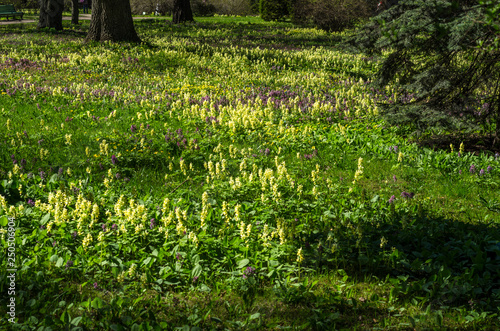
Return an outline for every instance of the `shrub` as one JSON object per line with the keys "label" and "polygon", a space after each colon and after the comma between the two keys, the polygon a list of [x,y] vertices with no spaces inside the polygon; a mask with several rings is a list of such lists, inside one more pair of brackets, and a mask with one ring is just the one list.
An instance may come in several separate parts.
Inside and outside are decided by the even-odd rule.
{"label": "shrub", "polygon": [[[211,2],[215,7],[215,9],[218,14],[229,15],[247,15],[255,13],[258,13],[258,0],[211,0]],[[254,10],[252,6],[257,3],[256,10]]]}
{"label": "shrub", "polygon": [[210,3],[206,0],[205,1],[201,0],[191,0],[191,8],[194,16],[212,16],[214,15],[216,11],[216,7],[210,1]]}
{"label": "shrub", "polygon": [[260,0],[260,5],[259,7],[261,18],[267,21],[284,19],[283,18],[289,14],[289,1],[285,0]]}
{"label": "shrub", "polygon": [[173,7],[173,0],[130,0],[131,7],[132,13],[136,15],[141,15],[144,11],[148,14],[154,13],[158,5],[158,10],[160,15],[164,15],[171,14]]}
{"label": "shrub", "polygon": [[293,22],[302,25],[313,25],[326,31],[340,31],[353,26],[358,22],[368,18],[374,13],[374,8],[371,1],[361,0],[298,0],[293,7]]}

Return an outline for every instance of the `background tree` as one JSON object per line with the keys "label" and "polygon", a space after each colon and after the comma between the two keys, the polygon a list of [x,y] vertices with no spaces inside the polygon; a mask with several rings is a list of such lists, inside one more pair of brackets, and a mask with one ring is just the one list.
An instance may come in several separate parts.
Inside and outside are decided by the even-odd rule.
{"label": "background tree", "polygon": [[357,23],[370,17],[375,12],[377,7],[374,1],[362,0],[296,0],[293,6],[293,23],[301,25],[310,25],[315,26],[326,31],[340,31],[353,26]]}
{"label": "background tree", "polygon": [[493,144],[498,143],[500,136],[500,52],[498,47],[493,47],[498,33],[495,29],[495,24],[487,24],[488,17],[487,13],[498,6],[498,1],[459,0],[400,0],[398,4],[383,12],[358,32],[352,43],[369,53],[380,54],[388,49],[390,53],[385,59],[378,73],[377,84],[382,87],[392,82],[399,82],[399,86],[405,93],[394,102],[381,105],[386,119],[392,124],[405,125],[417,133],[433,128],[435,132],[476,132],[480,130],[494,135]]}
{"label": "background tree", "polygon": [[88,41],[122,41],[139,42],[141,41],[136,32],[133,23],[130,4],[129,0],[94,0],[92,3],[92,11],[90,27],[86,39]]}
{"label": "background tree", "polygon": [[283,19],[287,15],[289,14],[289,8],[290,0],[260,0],[259,6],[259,10],[261,18],[267,21]]}
{"label": "background tree", "polygon": [[62,14],[64,7],[64,0],[40,0],[40,8],[39,21],[37,27],[40,28],[54,28],[57,30],[63,30],[62,21]]}
{"label": "background tree", "polygon": [[79,1],[77,0],[71,0],[72,6],[72,24],[76,24],[75,25],[79,23]]}
{"label": "background tree", "polygon": [[174,0],[173,13],[172,21],[175,24],[181,23],[189,21],[194,21],[190,3],[190,0]]}

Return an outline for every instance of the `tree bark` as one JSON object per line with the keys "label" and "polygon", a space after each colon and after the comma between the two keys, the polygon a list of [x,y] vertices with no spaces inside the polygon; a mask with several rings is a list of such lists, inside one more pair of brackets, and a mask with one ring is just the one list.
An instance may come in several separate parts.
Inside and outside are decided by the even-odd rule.
{"label": "tree bark", "polygon": [[194,20],[190,4],[190,0],[174,0],[173,11],[173,15],[172,20],[174,24],[177,24],[182,23],[188,21],[194,21]]}
{"label": "tree bark", "polygon": [[91,21],[89,30],[85,41],[122,41],[139,42],[141,41],[136,32],[134,27],[130,4],[130,0],[94,0],[92,3]]}
{"label": "tree bark", "polygon": [[63,30],[62,21],[62,14],[64,7],[64,0],[39,0],[40,5],[40,9],[39,20],[37,27],[40,28],[54,28],[57,30]]}
{"label": "tree bark", "polygon": [[73,24],[77,25],[79,22],[79,11],[78,4],[79,6],[78,0],[72,0],[72,24]]}

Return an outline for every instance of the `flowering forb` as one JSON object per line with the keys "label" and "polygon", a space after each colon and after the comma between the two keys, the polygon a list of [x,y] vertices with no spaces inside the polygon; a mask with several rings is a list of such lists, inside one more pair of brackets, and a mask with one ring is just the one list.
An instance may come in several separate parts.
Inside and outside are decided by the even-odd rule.
{"label": "flowering forb", "polygon": [[256,271],[256,269],[252,267],[247,267],[243,272],[242,278],[243,277],[244,279],[248,279],[247,278],[252,276],[255,275]]}
{"label": "flowering forb", "polygon": [[297,263],[301,264],[303,262],[304,258],[302,251],[302,247],[298,249],[297,256]]}
{"label": "flowering forb", "polygon": [[414,197],[414,193],[412,192],[406,192],[404,190],[401,194],[401,197],[408,199],[412,199]]}

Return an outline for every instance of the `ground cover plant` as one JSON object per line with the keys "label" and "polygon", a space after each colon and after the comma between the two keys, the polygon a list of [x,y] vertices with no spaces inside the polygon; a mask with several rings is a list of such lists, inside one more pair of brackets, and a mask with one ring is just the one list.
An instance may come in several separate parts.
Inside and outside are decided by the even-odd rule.
{"label": "ground cover plant", "polygon": [[[0,61],[0,212],[2,253],[0,326],[16,329],[140,329],[318,329],[497,329],[499,324],[498,307],[500,298],[499,155],[493,151],[478,152],[459,139],[445,149],[428,149],[404,139],[405,127],[388,126],[379,116],[378,104],[409,97],[395,84],[379,90],[370,83],[381,62],[379,58],[343,52],[336,42],[341,35],[242,17],[197,18],[197,23],[177,26],[166,20],[147,20],[134,23],[144,44],[83,43],[88,22],[75,29],[68,24],[62,32],[40,31],[29,25],[1,26]],[[6,270],[15,267],[15,325],[6,311],[10,281]],[[7,225],[15,219],[15,265],[7,259],[10,234]]]}

